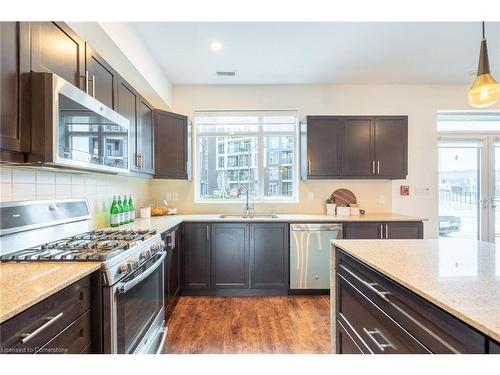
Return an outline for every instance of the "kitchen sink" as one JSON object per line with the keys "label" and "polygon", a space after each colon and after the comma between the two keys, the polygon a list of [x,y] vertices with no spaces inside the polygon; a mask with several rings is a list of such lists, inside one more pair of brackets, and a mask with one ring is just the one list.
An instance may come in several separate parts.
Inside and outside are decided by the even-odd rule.
{"label": "kitchen sink", "polygon": [[278,218],[279,216],[275,214],[252,214],[248,215],[240,214],[223,214],[219,215],[219,218],[237,218],[248,219],[257,218],[255,219],[262,218],[272,218],[270,219]]}

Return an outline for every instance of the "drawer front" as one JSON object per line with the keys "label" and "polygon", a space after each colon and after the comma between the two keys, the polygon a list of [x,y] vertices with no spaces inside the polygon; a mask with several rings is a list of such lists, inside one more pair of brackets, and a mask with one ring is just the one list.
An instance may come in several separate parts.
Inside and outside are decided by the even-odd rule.
{"label": "drawer front", "polygon": [[339,296],[338,319],[342,324],[350,327],[354,333],[364,344],[368,349],[370,353],[379,354],[426,354],[430,353],[423,345],[410,335],[403,329],[377,306],[341,276],[339,276],[337,285]]}
{"label": "drawer front", "polygon": [[71,354],[90,353],[91,347],[91,311],[90,309],[50,341],[36,353],[39,354]]}
{"label": "drawer front", "polygon": [[1,340],[0,344],[4,350],[14,353],[34,353],[37,349],[42,347],[85,312],[90,309],[91,301],[91,293],[90,276],[87,276],[12,318],[0,325],[0,334]]}
{"label": "drawer front", "polygon": [[337,272],[372,301],[433,353],[484,353],[486,349],[486,339],[483,335],[466,324],[410,291],[346,254],[337,248],[338,259]]}
{"label": "drawer front", "polygon": [[349,328],[344,326],[345,322],[343,323],[337,319],[336,324],[337,324],[336,339],[336,348],[337,354],[368,354],[370,353],[364,345],[364,344],[359,342],[354,333]]}

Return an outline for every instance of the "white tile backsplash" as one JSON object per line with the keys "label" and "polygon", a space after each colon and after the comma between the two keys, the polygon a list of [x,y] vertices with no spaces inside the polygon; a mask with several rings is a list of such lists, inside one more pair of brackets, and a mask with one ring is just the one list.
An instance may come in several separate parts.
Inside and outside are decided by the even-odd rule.
{"label": "white tile backsplash", "polygon": [[39,184],[55,184],[55,173],[52,172],[38,171],[36,173],[36,183]]}
{"label": "white tile backsplash", "polygon": [[35,175],[35,171],[30,169],[26,169],[16,168],[17,169],[13,169],[13,183],[16,184],[29,183],[34,184],[36,181]]}
{"label": "white tile backsplash", "polygon": [[56,184],[59,185],[71,185],[71,174],[62,172],[58,172],[60,173],[56,173]]}
{"label": "white tile backsplash", "polygon": [[141,178],[95,174],[69,173],[65,171],[42,170],[20,167],[0,166],[0,201],[54,199],[81,198],[87,199],[91,210],[93,226],[100,227],[109,225],[109,212],[112,199],[114,194],[119,195],[132,194],[137,208],[149,202],[149,181]]}
{"label": "white tile backsplash", "polygon": [[3,183],[12,183],[12,170],[9,168],[0,168],[0,182]]}

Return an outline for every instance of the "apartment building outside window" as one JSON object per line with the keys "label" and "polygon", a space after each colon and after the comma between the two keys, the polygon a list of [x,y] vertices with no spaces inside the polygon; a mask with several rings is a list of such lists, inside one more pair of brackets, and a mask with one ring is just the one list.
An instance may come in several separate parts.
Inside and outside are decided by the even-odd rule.
{"label": "apartment building outside window", "polygon": [[297,129],[297,111],[199,111],[195,115],[196,133],[196,156],[197,170],[195,175],[196,189],[196,201],[205,202],[229,202],[241,200],[237,195],[238,188],[243,185],[247,187],[253,201],[274,202],[296,201],[298,196],[298,168],[296,135]]}

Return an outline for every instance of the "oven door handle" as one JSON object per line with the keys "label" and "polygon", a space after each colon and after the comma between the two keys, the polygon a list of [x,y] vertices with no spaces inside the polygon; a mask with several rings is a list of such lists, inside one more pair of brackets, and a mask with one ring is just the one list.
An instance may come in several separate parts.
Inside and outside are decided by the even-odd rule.
{"label": "oven door handle", "polygon": [[127,282],[117,284],[115,288],[117,294],[123,294],[130,290],[154,272],[162,263],[165,258],[166,254],[164,251],[160,258],[150,267],[148,269],[131,280]]}

